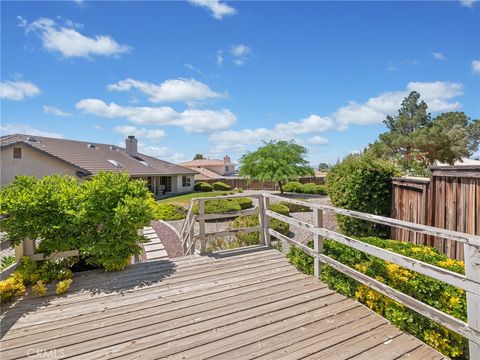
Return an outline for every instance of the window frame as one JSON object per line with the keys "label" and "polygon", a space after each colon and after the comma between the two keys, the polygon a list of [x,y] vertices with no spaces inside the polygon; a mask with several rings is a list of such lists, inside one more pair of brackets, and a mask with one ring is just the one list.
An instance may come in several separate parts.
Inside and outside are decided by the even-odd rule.
{"label": "window frame", "polygon": [[16,159],[21,159],[22,157],[22,148],[20,147],[14,147],[13,150],[13,158]]}
{"label": "window frame", "polygon": [[191,177],[184,175],[182,177],[182,187],[191,187]]}

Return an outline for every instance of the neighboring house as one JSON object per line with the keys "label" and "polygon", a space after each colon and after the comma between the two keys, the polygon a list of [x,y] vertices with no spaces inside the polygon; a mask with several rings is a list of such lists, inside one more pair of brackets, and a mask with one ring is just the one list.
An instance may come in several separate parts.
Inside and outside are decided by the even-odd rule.
{"label": "neighboring house", "polygon": [[236,173],[235,164],[231,162],[230,156],[225,156],[223,160],[217,159],[199,159],[186,162],[178,164],[181,166],[189,168],[199,173],[195,175],[195,180],[220,180],[228,178],[236,177]]}
{"label": "neighboring house", "polygon": [[146,180],[149,188],[158,199],[163,195],[188,192],[193,191],[195,171],[187,168],[183,167],[142,154],[137,152],[137,139],[133,136],[128,136],[125,149],[114,145],[19,134],[0,136],[1,156],[1,164],[0,183],[2,187],[10,183],[16,175],[34,176],[38,178],[51,174],[70,175],[84,180],[102,171],[126,172],[133,178],[138,178]]}

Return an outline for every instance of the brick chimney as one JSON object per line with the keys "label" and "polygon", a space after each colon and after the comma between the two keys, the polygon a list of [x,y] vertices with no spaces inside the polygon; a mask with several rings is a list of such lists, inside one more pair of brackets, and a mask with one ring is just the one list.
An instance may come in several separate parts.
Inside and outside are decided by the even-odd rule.
{"label": "brick chimney", "polygon": [[125,139],[126,143],[126,151],[128,155],[133,156],[138,156],[137,145],[137,140],[134,135],[130,135]]}
{"label": "brick chimney", "polygon": [[223,160],[225,164],[226,163],[231,163],[231,160],[229,156],[227,155],[226,155]]}

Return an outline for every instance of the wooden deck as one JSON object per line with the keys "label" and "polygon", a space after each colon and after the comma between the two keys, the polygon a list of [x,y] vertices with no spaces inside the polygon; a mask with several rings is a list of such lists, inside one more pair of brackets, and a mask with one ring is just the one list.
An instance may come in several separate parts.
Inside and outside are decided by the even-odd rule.
{"label": "wooden deck", "polygon": [[87,272],[76,276],[70,292],[62,297],[26,298],[8,309],[3,309],[1,352],[1,359],[40,358],[66,358],[91,359],[119,358],[124,359],[140,358],[199,359],[213,358],[234,360],[251,358],[270,359],[442,359],[440,354],[413,337],[402,332],[362,305],[331,290],[315,278],[300,273],[287,262],[283,255],[269,248],[256,247],[246,249],[219,253],[214,256],[190,256],[173,261],[165,260],[131,266],[120,273]]}

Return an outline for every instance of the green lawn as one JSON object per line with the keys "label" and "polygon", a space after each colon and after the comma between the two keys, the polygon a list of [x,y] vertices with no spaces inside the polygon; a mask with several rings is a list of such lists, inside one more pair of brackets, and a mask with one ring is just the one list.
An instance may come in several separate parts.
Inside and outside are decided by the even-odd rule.
{"label": "green lawn", "polygon": [[227,195],[236,193],[233,191],[213,191],[211,192],[195,192],[182,195],[175,196],[160,200],[156,202],[160,204],[164,203],[168,203],[186,207],[188,206],[191,199],[199,197],[213,197]]}

